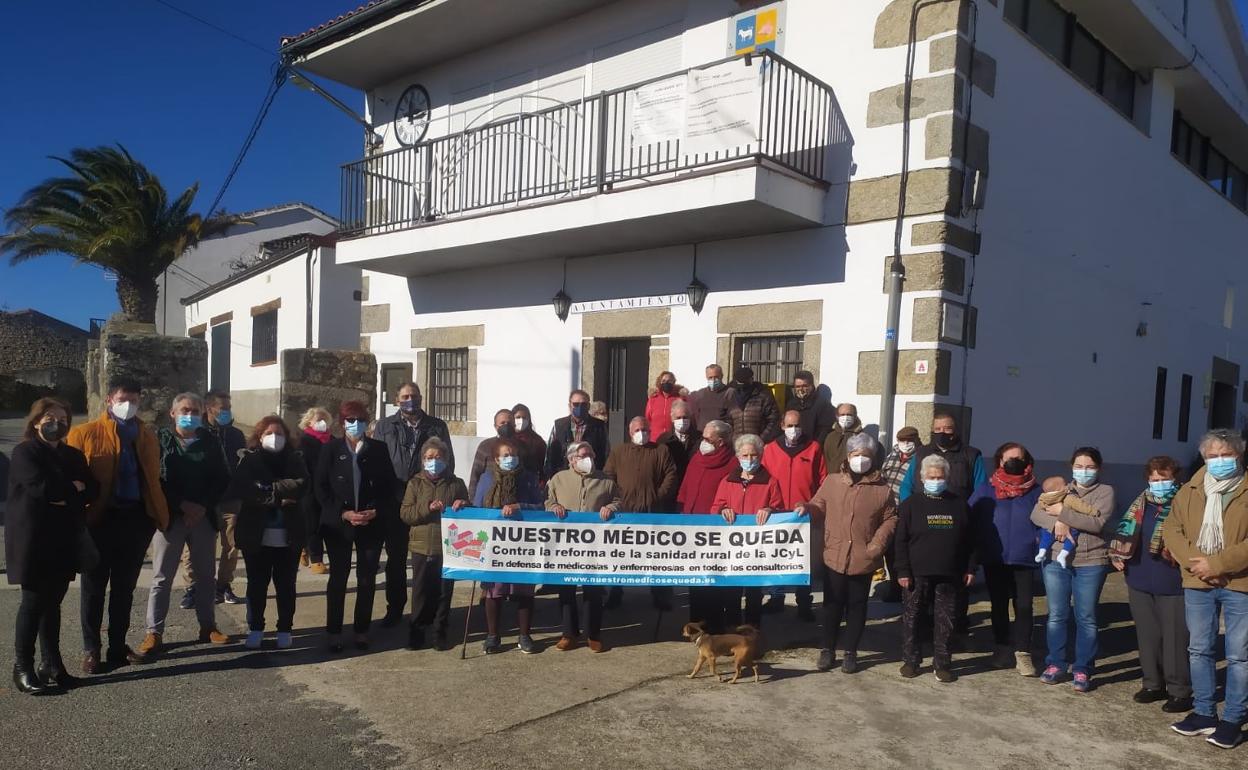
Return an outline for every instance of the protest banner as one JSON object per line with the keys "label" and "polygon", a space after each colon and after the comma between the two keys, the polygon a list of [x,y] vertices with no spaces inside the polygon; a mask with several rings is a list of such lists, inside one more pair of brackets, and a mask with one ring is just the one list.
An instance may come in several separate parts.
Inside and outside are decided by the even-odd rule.
{"label": "protest banner", "polygon": [[547,511],[524,511],[512,518],[504,518],[498,509],[467,508],[442,514],[443,577],[447,579],[536,584],[675,586],[756,586],[805,585],[809,583],[810,518],[791,513],[773,514],[766,525],[757,525],[754,516],[741,516],[730,526],[718,515],[649,514],[621,513],[604,523],[597,513],[569,513],[562,521]]}

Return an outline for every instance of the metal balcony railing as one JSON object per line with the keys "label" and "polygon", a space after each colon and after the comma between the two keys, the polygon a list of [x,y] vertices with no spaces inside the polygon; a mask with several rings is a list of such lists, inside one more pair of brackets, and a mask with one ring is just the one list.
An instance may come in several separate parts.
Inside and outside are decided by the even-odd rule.
{"label": "metal balcony railing", "polygon": [[[506,209],[613,191],[629,185],[658,182],[684,172],[749,161],[770,163],[817,182],[827,181],[830,150],[850,142],[848,127],[830,87],[776,54],[763,52],[723,60],[544,109],[501,117],[483,125],[346,164],[342,167],[341,232],[350,237],[407,229],[468,214]],[[706,106],[692,103],[683,90],[682,80],[737,62],[753,71],[744,90],[731,97],[739,109],[747,98],[750,115],[734,133],[730,125],[724,133],[730,141],[717,144],[692,141],[687,115]],[[666,83],[676,98],[672,106],[655,97]]]}

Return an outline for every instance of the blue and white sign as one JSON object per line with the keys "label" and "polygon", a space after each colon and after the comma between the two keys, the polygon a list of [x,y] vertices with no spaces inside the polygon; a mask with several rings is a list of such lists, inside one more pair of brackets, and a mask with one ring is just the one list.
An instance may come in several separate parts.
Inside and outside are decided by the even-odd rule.
{"label": "blue and white sign", "polygon": [[754,586],[809,585],[810,517],[787,513],[773,514],[765,525],[757,525],[753,516],[741,516],[730,526],[718,515],[650,514],[620,513],[604,523],[597,513],[569,513],[562,521],[549,512],[524,511],[512,518],[504,518],[498,509],[467,508],[442,514],[444,579],[552,585],[691,586]]}

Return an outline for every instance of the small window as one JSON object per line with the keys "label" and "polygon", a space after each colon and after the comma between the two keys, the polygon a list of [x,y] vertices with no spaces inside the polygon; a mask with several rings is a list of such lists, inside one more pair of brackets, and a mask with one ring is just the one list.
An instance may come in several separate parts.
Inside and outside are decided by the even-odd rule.
{"label": "small window", "polygon": [[1005,18],[1012,23],[1020,28],[1024,28],[1025,24],[1026,10],[1027,0],[1006,0],[1004,11]]}
{"label": "small window", "polygon": [[278,310],[271,310],[252,317],[252,365],[271,364],[277,361],[277,330]]}
{"label": "small window", "polygon": [[1248,177],[1243,170],[1230,163],[1228,167],[1226,180],[1227,188],[1225,193],[1240,210],[1248,209]]}
{"label": "small window", "polygon": [[1101,89],[1102,95],[1121,112],[1128,117],[1133,116],[1135,89],[1135,76],[1133,71],[1118,57],[1106,51],[1103,58],[1103,77]]}
{"label": "small window", "polygon": [[1172,136],[1172,152],[1176,157],[1185,162],[1188,156],[1190,143],[1192,138],[1191,126],[1184,120],[1183,120],[1176,111]]}
{"label": "small window", "polygon": [[1210,146],[1207,157],[1204,175],[1206,180],[1211,187],[1220,193],[1224,193],[1226,170],[1227,164],[1224,155]]}
{"label": "small window", "polygon": [[1178,419],[1178,440],[1185,442],[1189,440],[1189,436],[1191,401],[1193,379],[1191,375],[1183,374],[1181,382],[1180,405]]}
{"label": "small window", "polygon": [[803,369],[804,341],[803,336],[777,336],[773,337],[749,337],[739,338],[736,342],[736,367],[747,366],[754,371],[756,381],[766,383],[791,383],[794,375]]}
{"label": "small window", "polygon": [[1077,77],[1094,90],[1100,90],[1101,67],[1103,48],[1082,26],[1076,26],[1073,34],[1069,67]]}
{"label": "small window", "polygon": [[468,349],[434,349],[429,351],[430,367],[430,413],[442,420],[460,422],[468,420]]}
{"label": "small window", "polygon": [[1164,415],[1167,379],[1167,370],[1163,367],[1157,367],[1153,422],[1153,439],[1162,439],[1164,434]]}
{"label": "small window", "polygon": [[1039,45],[1063,63],[1067,63],[1067,25],[1070,17],[1068,13],[1051,0],[1029,0],[1025,30]]}

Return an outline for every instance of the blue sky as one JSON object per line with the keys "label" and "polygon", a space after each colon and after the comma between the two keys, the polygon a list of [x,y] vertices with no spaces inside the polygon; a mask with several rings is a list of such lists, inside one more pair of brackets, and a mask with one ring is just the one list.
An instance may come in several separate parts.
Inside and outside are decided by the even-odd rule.
{"label": "blue sky", "polygon": [[[70,148],[119,142],[156,172],[170,190],[178,192],[197,181],[201,184],[197,205],[202,212],[213,200],[242,142],[268,86],[280,36],[299,33],[360,4],[359,0],[169,0],[274,52],[269,56],[150,0],[58,0],[54,2],[5,3],[3,41],[0,45],[0,89],[4,113],[0,123],[0,208],[13,205],[24,190],[61,169],[46,156],[66,154]],[[241,211],[293,200],[304,200],[334,215],[338,213],[338,165],[362,155],[362,129],[315,95],[288,84],[282,88],[258,138],[222,202],[227,210]],[[32,307],[83,327],[91,317],[106,317],[118,309],[113,286],[99,270],[62,257],[48,257],[15,268],[0,262],[0,306],[10,310]],[[359,94],[349,89],[330,88],[352,107],[362,104]]]}
{"label": "blue sky", "polygon": [[[0,89],[5,112],[0,124],[0,207],[10,207],[27,187],[60,171],[46,156],[67,153],[70,148],[120,142],[156,172],[174,193],[195,182],[200,182],[199,209],[207,208],[221,184],[266,91],[280,35],[298,33],[360,5],[361,0],[168,0],[275,53],[270,56],[150,0],[47,0],[6,4],[3,14],[6,34],[0,46]],[[306,201],[334,215],[338,214],[338,166],[362,155],[361,129],[316,96],[288,85],[282,89],[259,136],[222,202],[229,211],[242,211],[294,200]],[[83,327],[91,317],[107,317],[118,308],[113,287],[99,270],[51,256],[16,268],[0,262],[0,309],[34,308]],[[362,104],[359,95],[348,89],[330,88],[350,106]],[[1242,21],[1248,22],[1248,0],[1236,0]]]}

